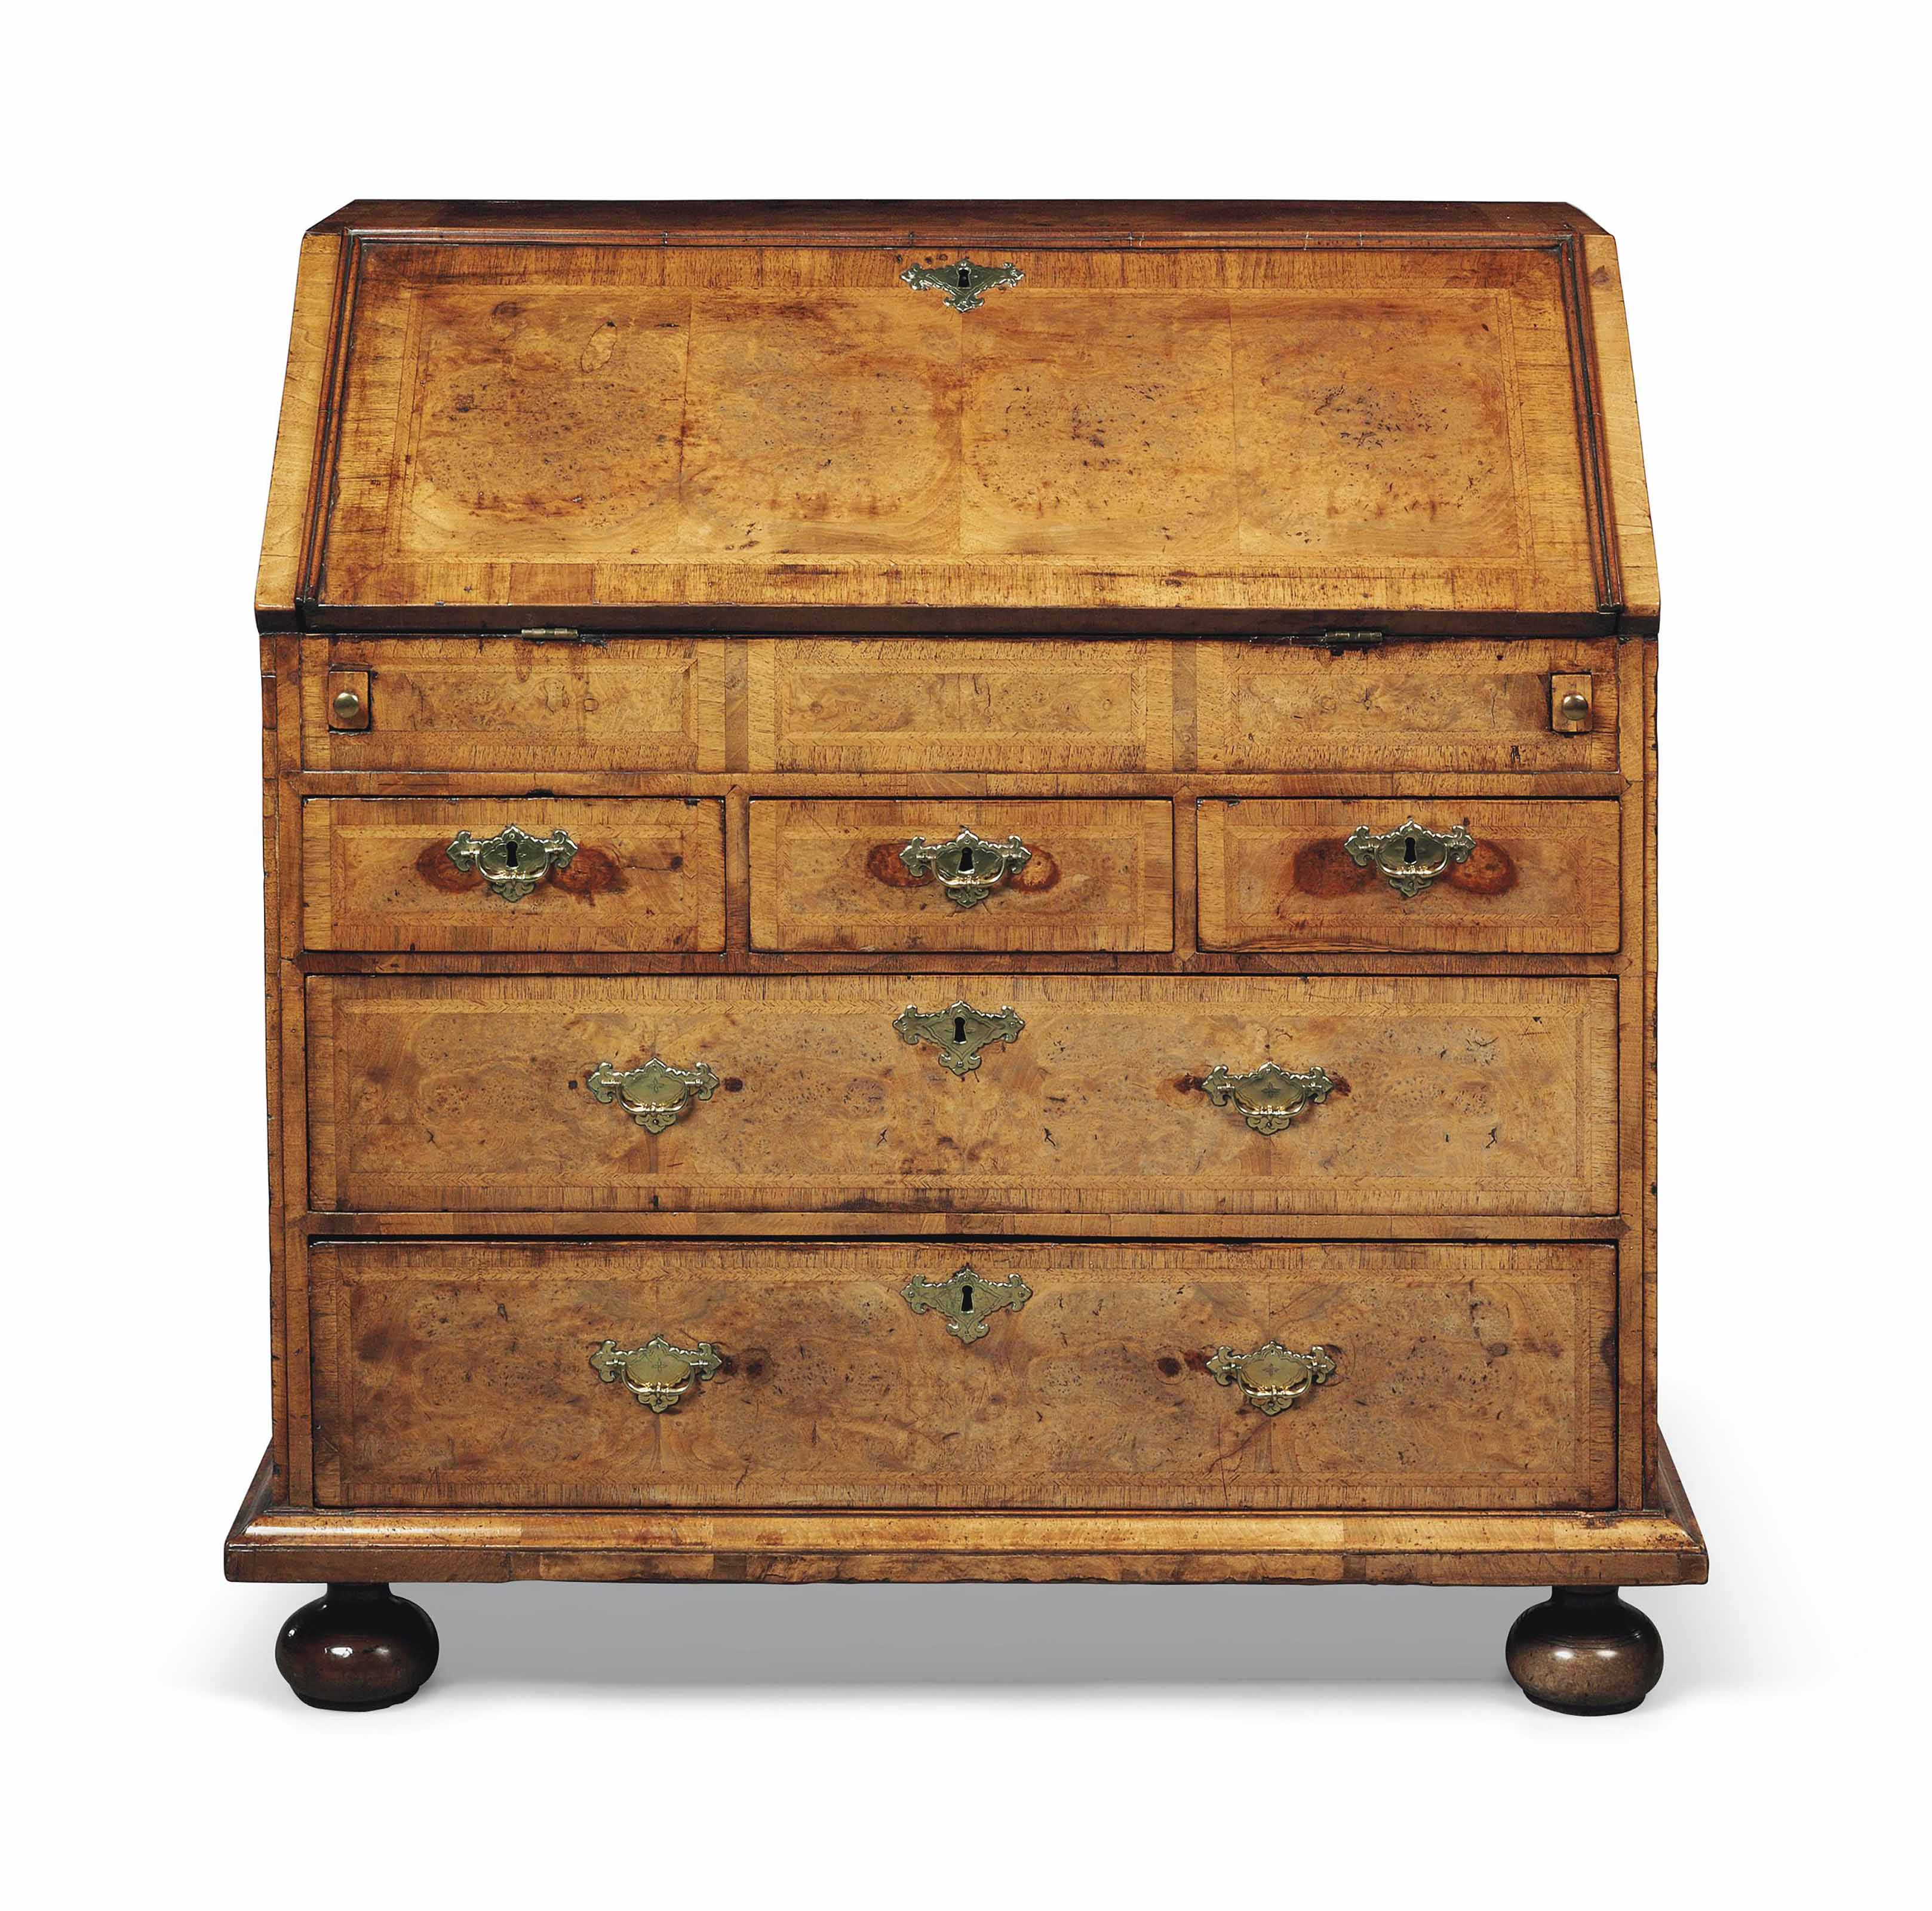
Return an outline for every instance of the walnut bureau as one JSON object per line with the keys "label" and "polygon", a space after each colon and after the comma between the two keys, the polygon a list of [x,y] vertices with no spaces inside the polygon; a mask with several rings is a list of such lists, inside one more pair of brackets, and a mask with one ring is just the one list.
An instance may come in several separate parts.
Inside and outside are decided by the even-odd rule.
{"label": "walnut bureau", "polygon": [[1703,1580],[1706,1554],[1656,1426],[1654,560],[1614,242],[1562,205],[353,203],[304,238],[258,591],[264,719],[274,1433],[225,1552],[232,1577],[326,1585],[284,1628],[277,1663],[309,1702],[365,1708],[410,1696],[435,1664],[434,1627],[394,1580],[1420,1582],[1553,1588],[1510,1634],[1508,1666],[1532,1700],[1572,1712],[1628,1709],[1661,1670],[1657,1632],[1618,1589]]}

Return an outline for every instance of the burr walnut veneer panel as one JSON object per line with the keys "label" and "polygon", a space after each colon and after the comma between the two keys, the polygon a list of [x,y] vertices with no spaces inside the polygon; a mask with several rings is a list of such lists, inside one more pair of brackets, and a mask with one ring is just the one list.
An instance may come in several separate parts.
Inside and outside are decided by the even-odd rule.
{"label": "burr walnut veneer panel", "polygon": [[[713,800],[310,800],[303,807],[303,916],[306,947],[366,951],[717,951],[724,946],[723,806]],[[481,873],[460,868],[448,853],[458,830],[486,840],[508,825],[543,839],[560,830],[575,848],[568,862],[542,875],[529,894],[508,900],[491,892]]]}
{"label": "burr walnut veneer panel", "polygon": [[363,241],[352,255],[353,304],[328,451],[332,483],[314,554],[314,596],[326,610],[533,604],[1064,608],[1180,611],[1428,608],[1588,616],[1605,604],[1565,257],[1556,247],[1321,244],[1124,252],[1011,248],[1024,282],[965,313],[901,281],[909,265],[946,263],[904,248]]}
{"label": "burr walnut veneer panel", "polygon": [[[752,802],[749,814],[752,943],[758,949],[816,950],[1166,951],[1173,946],[1172,807],[1168,801],[836,801],[791,800]],[[950,899],[932,874],[915,875],[900,853],[914,838],[944,843],[963,828],[999,843],[1017,835],[1030,854],[983,899],[964,908]]]}
{"label": "burr walnut veneer panel", "polygon": [[[316,770],[556,772],[643,770],[722,770],[725,767],[724,644],[716,640],[621,638],[598,644],[507,638],[425,638],[385,639],[340,637],[310,644],[313,665],[302,676],[304,760]],[[332,728],[330,700],[342,672],[367,679],[367,712],[356,729]]]}
{"label": "burr walnut veneer panel", "polygon": [[[968,1257],[958,1245],[754,1244],[705,1245],[361,1243],[319,1245],[313,1306],[321,1503],[394,1505],[1103,1508],[1604,1506],[1612,1496],[1613,1250],[1587,1246],[970,1246],[971,1266],[989,1282],[1021,1278],[1032,1298],[989,1316],[984,1337],[962,1343],[934,1312],[916,1316],[900,1292],[911,1276],[942,1282]],[[688,1348],[710,1342],[725,1364],[671,1412],[656,1414],[593,1371],[589,1355],[606,1338],[632,1348],[657,1334]],[[1207,1370],[1217,1346],[1246,1352],[1271,1340],[1326,1347],[1338,1371],[1292,1410],[1266,1416]]]}
{"label": "burr walnut veneer panel", "polygon": [[[1618,945],[1620,814],[1616,803],[1470,801],[1414,797],[1390,801],[1207,800],[1198,806],[1200,944],[1210,950],[1344,950],[1540,952],[1614,951]],[[1472,836],[1474,849],[1412,897],[1400,895],[1378,868],[1358,866],[1344,845],[1358,826],[1378,832],[1395,830],[1410,816],[1440,834],[1460,824]]]}
{"label": "burr walnut veneer panel", "polygon": [[[311,1183],[318,1207],[421,1212],[468,1209],[1012,1211],[1605,1214],[1616,1211],[1616,983],[1608,980],[1285,977],[1231,980],[926,975],[800,979],[311,977],[309,982]],[[1240,1072],[1270,1059],[1291,1070],[1326,1068],[1336,1090],[1283,1133],[1259,1134],[1200,1087],[1216,1064]],[[590,1096],[584,1078],[602,1060],[629,1070],[655,1056],[679,1067],[710,1066],[720,1087],[658,1135]],[[1016,1040],[986,1046],[976,1070],[956,1077],[928,1042],[908,1046],[892,1026],[902,1009],[943,1010],[960,998],[989,1012],[1010,1004],[1025,1023]]]}

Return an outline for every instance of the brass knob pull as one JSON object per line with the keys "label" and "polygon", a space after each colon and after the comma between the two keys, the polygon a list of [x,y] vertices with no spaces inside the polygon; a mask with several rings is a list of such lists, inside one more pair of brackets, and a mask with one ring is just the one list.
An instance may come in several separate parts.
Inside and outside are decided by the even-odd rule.
{"label": "brass knob pull", "polygon": [[1318,1343],[1303,1353],[1271,1341],[1247,1354],[1238,1354],[1226,1346],[1218,1347],[1207,1362],[1207,1370],[1222,1386],[1239,1384],[1246,1402],[1270,1416],[1296,1406],[1312,1388],[1327,1384],[1336,1376],[1336,1365],[1328,1349]]}
{"label": "brass knob pull", "polygon": [[1026,865],[1033,854],[1015,834],[1002,843],[983,838],[963,826],[950,841],[928,844],[922,837],[915,837],[899,851],[902,862],[914,876],[935,875],[949,900],[960,908],[970,908],[982,902],[1012,872]]}
{"label": "brass knob pull", "polygon": [[1344,839],[1343,847],[1358,867],[1375,866],[1404,899],[1414,898],[1451,865],[1468,861],[1475,845],[1466,826],[1459,824],[1445,833],[1426,829],[1411,818],[1395,829],[1378,835],[1360,826]]}
{"label": "brass knob pull", "polygon": [[924,1040],[938,1047],[941,1065],[958,1077],[980,1067],[980,1050],[993,1042],[1012,1042],[1024,1027],[1024,1021],[1008,1006],[991,1015],[976,1010],[962,1000],[935,1012],[922,1012],[910,1004],[892,1023],[903,1042],[915,1046]]}
{"label": "brass knob pull", "polygon": [[586,1085],[593,1098],[601,1103],[617,1102],[640,1126],[652,1134],[662,1133],[680,1119],[692,1101],[710,1101],[717,1089],[718,1079],[709,1066],[701,1062],[690,1069],[678,1068],[654,1057],[638,1067],[620,1072],[609,1061],[600,1060],[586,1076]]}
{"label": "brass knob pull", "polygon": [[466,829],[460,832],[446,848],[449,860],[458,868],[482,874],[491,893],[506,902],[516,902],[530,895],[550,872],[566,867],[577,854],[577,846],[562,829],[554,830],[546,839],[532,837],[512,824],[492,838],[478,842]]}
{"label": "brass knob pull", "polygon": [[1269,1061],[1250,1072],[1232,1075],[1225,1065],[1216,1065],[1199,1084],[1211,1103],[1217,1108],[1234,1105],[1242,1114],[1248,1126],[1260,1134],[1271,1135],[1289,1126],[1310,1107],[1325,1101],[1337,1084],[1324,1068],[1318,1066],[1293,1072]]}
{"label": "brass knob pull", "polygon": [[1017,1274],[1001,1282],[988,1282],[967,1264],[944,1282],[933,1282],[918,1276],[909,1280],[901,1292],[915,1316],[934,1311],[945,1317],[947,1330],[962,1342],[968,1345],[985,1336],[988,1330],[988,1316],[1004,1307],[1018,1312],[1033,1296],[1032,1291]]}
{"label": "brass knob pull", "polygon": [[1591,705],[1589,698],[1574,692],[1564,694],[1558,704],[1558,712],[1564,718],[1578,722],[1591,715]]}
{"label": "brass knob pull", "polygon": [[335,718],[344,725],[352,723],[362,711],[362,700],[358,693],[351,689],[344,689],[335,694],[332,701],[332,708]]}
{"label": "brass knob pull", "polygon": [[635,1399],[658,1414],[675,1409],[693,1386],[712,1378],[722,1369],[723,1358],[712,1343],[701,1340],[694,1349],[677,1346],[658,1334],[636,1348],[620,1348],[612,1340],[606,1339],[590,1354],[590,1364],[605,1383],[621,1380]]}

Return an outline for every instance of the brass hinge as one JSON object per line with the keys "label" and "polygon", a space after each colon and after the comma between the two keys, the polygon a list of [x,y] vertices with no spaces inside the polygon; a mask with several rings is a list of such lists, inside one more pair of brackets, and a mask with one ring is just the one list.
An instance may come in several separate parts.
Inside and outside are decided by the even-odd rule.
{"label": "brass hinge", "polygon": [[578,642],[601,648],[608,642],[607,638],[601,633],[586,633],[575,627],[540,627],[521,628],[517,634],[520,638],[532,641]]}

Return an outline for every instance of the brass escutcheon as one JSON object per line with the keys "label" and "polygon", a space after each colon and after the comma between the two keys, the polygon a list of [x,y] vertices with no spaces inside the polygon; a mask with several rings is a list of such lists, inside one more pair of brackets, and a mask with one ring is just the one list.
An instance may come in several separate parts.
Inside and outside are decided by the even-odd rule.
{"label": "brass escutcheon", "polygon": [[1450,863],[1467,862],[1475,845],[1466,826],[1458,824],[1444,834],[1427,830],[1411,818],[1393,830],[1378,835],[1360,826],[1344,839],[1343,847],[1358,867],[1376,867],[1405,900],[1414,898],[1446,871]]}
{"label": "brass escutcheon", "polygon": [[586,1076],[586,1086],[594,1099],[602,1103],[619,1102],[638,1124],[654,1135],[663,1132],[680,1120],[692,1101],[710,1101],[719,1084],[710,1066],[701,1062],[690,1069],[678,1068],[655,1057],[629,1071],[619,1072],[609,1061],[600,1060]]}
{"label": "brass escutcheon", "polygon": [[901,1292],[915,1315],[934,1310],[945,1317],[948,1332],[967,1345],[985,1336],[988,1330],[988,1316],[1004,1307],[1018,1312],[1032,1297],[1032,1291],[1017,1274],[1001,1282],[988,1282],[967,1264],[945,1281],[934,1283],[918,1276],[909,1280]]}
{"label": "brass escutcheon", "polygon": [[918,290],[938,288],[945,292],[944,303],[958,312],[967,312],[981,306],[986,290],[1017,286],[1025,275],[1010,262],[996,266],[977,266],[964,256],[950,266],[937,268],[920,266],[910,267],[899,274],[902,281]]}
{"label": "brass escutcheon", "polygon": [[963,826],[950,841],[928,844],[922,837],[916,836],[900,850],[900,860],[914,876],[935,875],[949,900],[961,908],[970,908],[983,901],[1009,873],[1026,865],[1033,854],[1016,834],[1001,843],[983,838]]}
{"label": "brass escutcheon", "polygon": [[634,1396],[656,1414],[674,1410],[693,1385],[712,1378],[722,1369],[723,1359],[712,1343],[701,1340],[695,1349],[677,1346],[658,1334],[639,1347],[624,1350],[607,1338],[590,1354],[590,1364],[604,1382],[621,1380]]}
{"label": "brass escutcheon", "polygon": [[492,894],[508,902],[528,896],[550,871],[566,868],[576,855],[578,846],[561,828],[554,830],[548,838],[536,838],[511,824],[494,836],[478,842],[466,829],[460,832],[447,847],[448,857],[458,868],[482,874]]}
{"label": "brass escutcheon", "polygon": [[1218,1347],[1207,1362],[1207,1370],[1221,1385],[1239,1384],[1246,1401],[1270,1416],[1294,1407],[1313,1387],[1325,1385],[1336,1376],[1336,1366],[1327,1347],[1317,1344],[1304,1353],[1290,1349],[1272,1340],[1251,1352],[1238,1354],[1226,1346]]}
{"label": "brass escutcheon", "polygon": [[936,1012],[922,1012],[910,1004],[893,1021],[892,1026],[903,1042],[915,1047],[923,1040],[938,1048],[940,1064],[958,1077],[980,1066],[980,1050],[993,1042],[1012,1042],[1024,1027],[1024,1021],[1008,1006],[991,1015],[976,1010],[961,1000]]}
{"label": "brass escutcheon", "polygon": [[1216,1065],[1201,1082],[1202,1089],[1215,1107],[1225,1107],[1232,1102],[1242,1113],[1247,1125],[1257,1132],[1270,1136],[1288,1127],[1310,1107],[1326,1100],[1336,1084],[1326,1070],[1318,1066],[1301,1072],[1290,1072],[1270,1061],[1246,1073],[1232,1075],[1225,1065]]}

